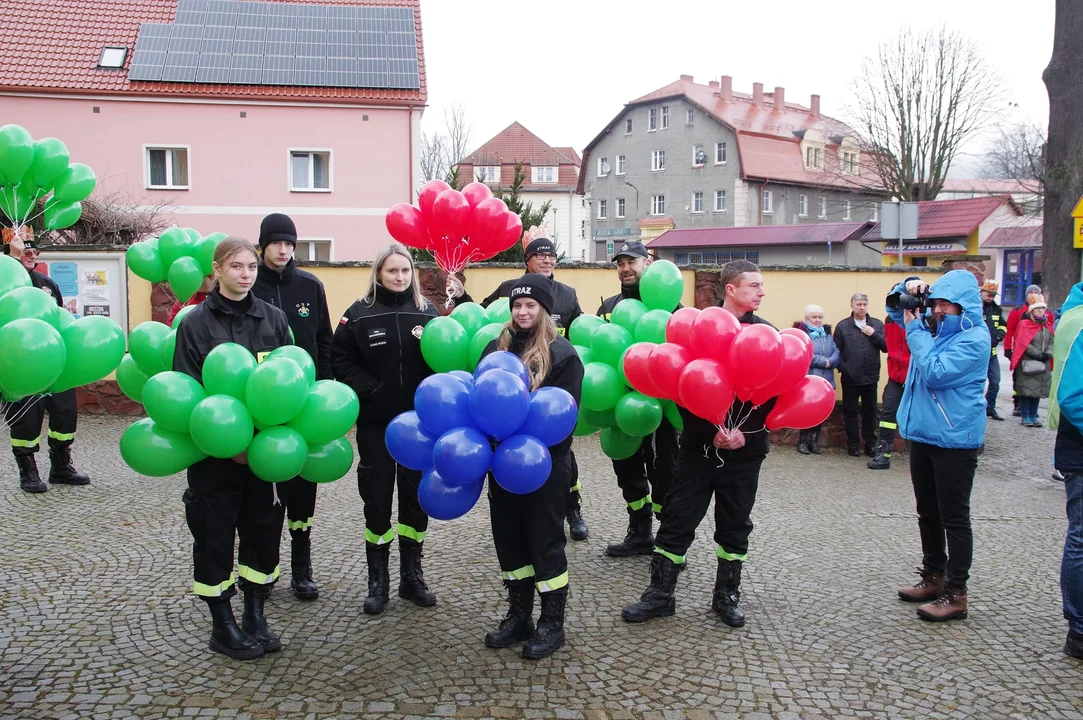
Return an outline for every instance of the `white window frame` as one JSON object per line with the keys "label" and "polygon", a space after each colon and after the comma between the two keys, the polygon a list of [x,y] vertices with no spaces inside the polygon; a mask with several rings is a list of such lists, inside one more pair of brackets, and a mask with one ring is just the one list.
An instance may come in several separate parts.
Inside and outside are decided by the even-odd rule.
{"label": "white window frame", "polygon": [[615,218],[622,219],[626,217],[626,202],[625,198],[616,198],[616,213]]}
{"label": "white window frame", "polygon": [[[532,167],[532,183],[539,184],[557,184],[559,179],[559,166],[544,166]],[[550,171],[546,174],[552,179],[541,179],[541,171]]]}
{"label": "white window frame", "polygon": [[665,195],[663,194],[651,195],[651,216],[661,216],[665,215]]}
{"label": "white window frame", "polygon": [[703,214],[703,191],[694,191],[692,195],[691,212],[693,214]]}
{"label": "white window frame", "polygon": [[827,201],[826,197],[820,196],[818,202],[818,219],[826,219],[827,215]]}
{"label": "white window frame", "polygon": [[[287,148],[286,154],[287,164],[287,188],[289,192],[306,193],[332,193],[334,188],[334,177],[333,170],[334,154],[332,148]],[[295,187],[293,175],[293,157],[295,153],[312,155],[327,154],[327,166],[328,188],[302,187]],[[314,182],[314,165],[310,156],[309,167],[309,183]]]}
{"label": "white window frame", "polygon": [[798,217],[807,217],[808,213],[808,196],[805,194],[800,194],[798,198],[799,203],[798,210]]}
{"label": "white window frame", "polygon": [[694,109],[686,109],[686,125],[694,125],[694,118],[695,114]]}
{"label": "white window frame", "polygon": [[311,251],[315,249],[315,243],[325,243],[329,245],[328,253],[329,261],[335,261],[335,245],[333,237],[298,237],[297,243],[298,247],[302,243],[309,243],[310,257],[306,258],[301,258],[295,254],[296,259],[300,261],[316,261],[316,258],[311,257]]}
{"label": "white window frame", "polygon": [[[105,69],[122,69],[125,63],[128,53],[128,47],[124,46],[111,46],[107,45],[102,48],[96,68]],[[120,55],[118,60],[116,56],[118,51]]]}
{"label": "white window frame", "polygon": [[658,128],[658,108],[648,108],[648,132],[655,132]]}
{"label": "white window frame", "polygon": [[844,201],[844,210],[843,221],[850,221],[852,218],[851,212],[852,208],[851,200],[848,199]]}
{"label": "white window frame", "polygon": [[715,144],[715,165],[725,165],[727,162],[727,143],[724,141],[717,141]]}
{"label": "white window frame", "polygon": [[626,171],[626,155],[617,155],[616,158],[617,162],[615,171],[616,175],[625,175]]}
{"label": "white window frame", "polygon": [[765,189],[761,193],[761,214],[766,215],[771,215],[774,213],[773,202],[773,192]]}
{"label": "white window frame", "polygon": [[661,116],[660,123],[660,129],[669,129],[669,106],[662,106],[660,116]]}
{"label": "white window frame", "polygon": [[[692,163],[692,167],[703,167],[705,163],[706,158],[706,154],[704,150],[702,144],[695,144],[692,149],[693,154]],[[704,157],[704,161],[700,162],[697,158],[698,153],[703,153]]]}
{"label": "white window frame", "polygon": [[[144,187],[149,190],[190,190],[193,181],[191,145],[163,143],[149,143],[143,145]],[[182,150],[186,152],[188,163],[188,183],[184,185],[151,185],[150,158],[149,153],[153,150],[161,150],[165,151]],[[172,180],[172,165],[171,154],[166,152],[166,169],[167,179]]]}
{"label": "white window frame", "polygon": [[608,165],[608,161],[607,157],[599,157],[597,164],[597,177],[606,177],[608,174],[608,172],[603,172],[603,166]]}
{"label": "white window frame", "polygon": [[666,151],[664,150],[651,150],[651,172],[665,172]]}
{"label": "white window frame", "polygon": [[599,199],[597,205],[597,220],[604,220],[608,219],[607,206],[607,199]]}
{"label": "white window frame", "polygon": [[713,212],[719,213],[723,213],[727,212],[727,194],[725,190],[715,190]]}
{"label": "white window frame", "polygon": [[625,134],[628,135],[632,134],[633,122],[633,118],[629,117],[625,119]]}
{"label": "white window frame", "polygon": [[[487,184],[496,184],[500,183],[501,171],[501,167],[499,166],[475,166],[474,170],[474,174],[478,181]],[[495,170],[495,177],[492,176],[494,172]]]}

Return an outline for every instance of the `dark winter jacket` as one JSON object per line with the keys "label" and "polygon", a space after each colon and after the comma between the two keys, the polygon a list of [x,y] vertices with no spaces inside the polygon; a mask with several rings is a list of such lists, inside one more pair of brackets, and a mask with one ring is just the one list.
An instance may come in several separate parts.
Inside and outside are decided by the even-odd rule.
{"label": "dark winter jacket", "polygon": [[991,352],[992,356],[997,354],[997,346],[1005,337],[1007,332],[1006,321],[1002,308],[995,302],[983,302],[983,314],[985,322],[990,332],[992,349]]}
{"label": "dark winter jacket", "polygon": [[852,315],[837,324],[833,336],[840,352],[840,372],[843,385],[864,385],[875,384],[879,382],[881,367],[880,353],[887,351],[883,322],[870,316],[866,316],[866,323],[875,330],[871,336],[866,336],[856,324]]}
{"label": "dark winter jacket", "polygon": [[835,388],[834,370],[838,367],[840,356],[839,350],[833,339],[831,326],[827,324],[823,325],[824,334],[819,336],[813,336],[807,325],[804,321],[798,321],[793,324],[794,328],[799,329],[809,335],[813,348],[813,356],[810,362],[810,366],[807,374],[821,377],[825,379]]}
{"label": "dark winter jacket", "polygon": [[58,306],[63,307],[63,298],[60,289],[56,282],[46,275],[32,270],[28,270],[33,287],[39,288],[50,295],[54,299]]}
{"label": "dark winter jacket", "polygon": [[[1025,303],[1012,309],[1008,316],[1006,324],[1006,333],[1003,339],[1003,344],[1005,355],[1011,357],[1014,347],[1014,342],[1018,325],[1020,321],[1028,310],[1028,305]],[[1055,323],[1054,313],[1048,312],[1046,316],[1048,325],[1051,330],[1054,329]]]}
{"label": "dark winter jacket", "polygon": [[216,287],[201,304],[190,311],[178,328],[172,369],[187,374],[202,383],[202,370],[204,361],[211,350],[221,344],[236,343],[246,348],[261,361],[269,352],[279,347],[292,344],[286,315],[276,308],[249,293],[245,300],[238,303],[225,300]]}
{"label": "dark winter jacket", "polygon": [[[616,306],[624,299],[632,299],[641,300],[640,287],[638,283],[636,285],[630,286],[621,285],[621,292],[603,300],[596,314],[608,322],[611,314]],[[674,311],[684,306],[678,304]]]}
{"label": "dark winter jacket", "polygon": [[[549,277],[553,285],[549,288],[553,296],[553,310],[551,314],[561,336],[566,337],[571,324],[579,315],[583,314],[574,288],[556,281],[555,274]],[[487,307],[499,298],[508,298],[512,287],[519,278],[515,278],[501,283],[498,288],[481,302],[482,307]]]}
{"label": "dark winter jacket", "polygon": [[420,382],[434,373],[422,357],[420,341],[424,326],[439,313],[431,303],[419,310],[414,304],[412,287],[402,293],[395,293],[377,284],[374,301],[364,297],[356,301],[347,309],[334,333],[331,349],[331,368],[335,379],[352,387],[360,399],[359,424],[386,426],[396,415],[414,409],[414,394]]}
{"label": "dark winter jacket", "polygon": [[293,333],[295,344],[306,350],[315,362],[318,380],[333,379],[330,363],[330,352],[332,337],[332,330],[324,286],[316,276],[297,268],[292,259],[280,274],[261,262],[252,292],[258,297],[285,312]]}

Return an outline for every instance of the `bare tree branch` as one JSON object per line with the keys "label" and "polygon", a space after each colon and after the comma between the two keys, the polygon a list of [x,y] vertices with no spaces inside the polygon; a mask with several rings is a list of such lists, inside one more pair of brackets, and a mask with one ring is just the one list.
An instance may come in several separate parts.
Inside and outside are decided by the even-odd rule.
{"label": "bare tree branch", "polygon": [[153,205],[144,204],[132,196],[117,192],[106,194],[97,194],[83,201],[81,218],[72,227],[56,231],[39,230],[38,234],[44,244],[129,245],[157,234],[169,225],[169,215],[172,203],[166,200]]}
{"label": "bare tree branch", "polygon": [[452,168],[463,160],[470,151],[474,130],[473,124],[468,120],[465,107],[460,102],[456,102],[444,111],[444,124],[442,129],[430,134],[422,134],[421,163],[422,176],[426,182],[435,179],[449,181]]}
{"label": "bare tree branch", "polygon": [[1011,125],[1000,126],[996,134],[990,142],[981,168],[985,177],[1005,179],[1034,180],[1040,182],[1045,181],[1045,170],[1044,153],[1046,141],[1046,132],[1031,122],[1022,120]]}

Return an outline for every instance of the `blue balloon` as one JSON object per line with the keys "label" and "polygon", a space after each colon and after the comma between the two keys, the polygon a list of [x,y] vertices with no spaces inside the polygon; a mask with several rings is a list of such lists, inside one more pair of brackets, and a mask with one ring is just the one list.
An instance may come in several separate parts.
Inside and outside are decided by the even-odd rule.
{"label": "blue balloon", "polygon": [[448,373],[439,373],[428,377],[419,384],[414,396],[415,410],[421,422],[429,433],[437,437],[456,427],[470,427],[475,426],[470,411],[470,400],[471,389],[463,380]]}
{"label": "blue balloon", "polygon": [[537,438],[529,435],[515,435],[503,441],[494,452],[492,462],[492,474],[496,481],[507,491],[516,494],[528,494],[540,488],[546,481],[551,473],[552,461],[549,451],[545,444]]}
{"label": "blue balloon", "polygon": [[485,485],[484,478],[474,483],[460,486],[449,486],[435,470],[431,469],[424,472],[419,483],[418,494],[419,503],[423,511],[432,518],[439,520],[451,520],[462,516],[475,505],[480,497]]}
{"label": "blue balloon", "polygon": [[385,444],[389,453],[397,463],[414,470],[425,470],[433,466],[433,448],[438,436],[429,433],[421,422],[415,411],[408,411],[397,416],[389,423],[385,431]]}
{"label": "blue balloon", "polygon": [[522,427],[545,444],[551,447],[566,439],[574,430],[578,415],[578,409],[572,395],[565,390],[557,387],[543,387],[531,393],[528,416]]}
{"label": "blue balloon", "polygon": [[432,454],[433,468],[449,486],[461,486],[483,480],[490,467],[492,456],[492,451],[489,440],[480,432],[472,428],[460,427],[447,432],[436,441]]}
{"label": "blue balloon", "polygon": [[530,396],[526,386],[519,377],[505,370],[499,369],[491,369],[475,379],[474,389],[470,392],[469,405],[474,424],[486,434],[499,440],[515,434],[520,428],[527,417],[530,405]]}
{"label": "blue balloon", "polygon": [[461,379],[472,389],[474,381],[474,376],[469,372],[462,370],[454,370],[447,373]]}
{"label": "blue balloon", "polygon": [[482,358],[475,369],[473,376],[475,380],[489,370],[496,369],[505,370],[519,377],[526,388],[530,389],[531,381],[529,372],[517,355],[507,351],[496,351]]}

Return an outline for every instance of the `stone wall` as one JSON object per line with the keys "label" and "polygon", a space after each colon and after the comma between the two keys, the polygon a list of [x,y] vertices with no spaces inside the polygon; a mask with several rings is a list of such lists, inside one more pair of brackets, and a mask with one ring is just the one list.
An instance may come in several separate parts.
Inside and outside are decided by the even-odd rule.
{"label": "stone wall", "polygon": [[115,380],[103,380],[76,389],[77,406],[80,413],[95,415],[117,415],[138,416],[144,414],[143,407],[126,397],[120,390]]}

